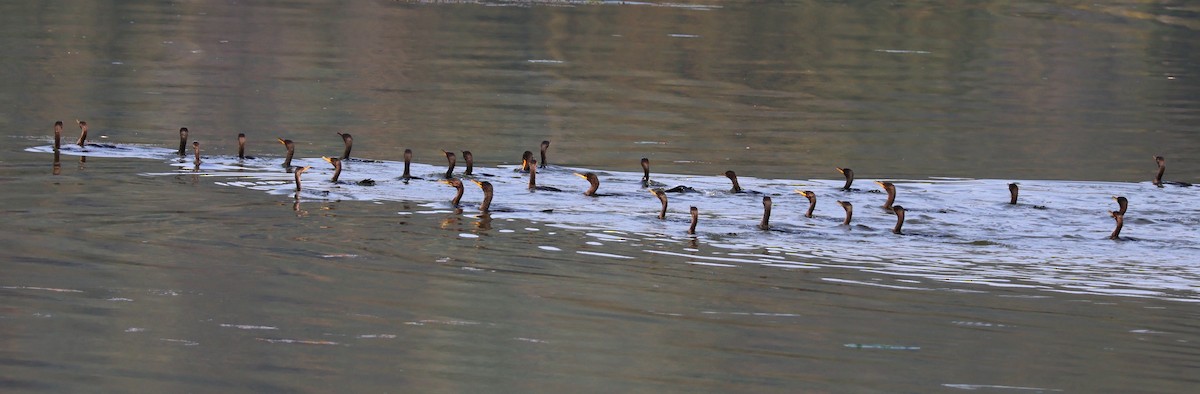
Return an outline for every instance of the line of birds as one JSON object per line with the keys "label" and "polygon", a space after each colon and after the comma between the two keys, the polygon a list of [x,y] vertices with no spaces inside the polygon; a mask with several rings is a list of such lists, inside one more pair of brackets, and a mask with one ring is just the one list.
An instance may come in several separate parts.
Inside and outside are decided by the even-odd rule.
{"label": "line of birds", "polygon": [[[644,174],[640,184],[661,201],[661,209],[657,219],[665,219],[668,205],[667,193],[698,192],[694,189],[683,185],[664,189],[662,184],[650,180],[650,166],[648,158],[642,158],[640,162]],[[536,185],[537,168],[546,168],[547,162],[546,154],[551,142],[547,140],[540,143],[540,161],[533,158],[532,151],[525,151],[522,156],[522,166],[515,171],[529,174],[528,190],[562,192],[558,188]],[[901,235],[906,211],[903,206],[895,205],[896,187],[892,182],[875,181],[888,196],[882,208],[896,216],[897,220],[891,232]],[[374,160],[351,158],[353,138],[350,134],[338,132],[345,146],[342,157],[321,157],[333,166],[334,172],[330,182],[338,183],[343,161],[378,162]],[[285,147],[286,153],[282,166],[289,172],[294,173],[296,198],[301,190],[301,175],[313,167],[290,165],[295,151],[294,141],[278,137],[277,141]],[[453,152],[443,151],[448,162],[448,168],[440,182],[456,188],[456,194],[450,203],[457,208],[464,193],[464,183],[452,175],[458,159]],[[1112,196],[1118,205],[1118,210],[1108,212],[1115,222],[1115,227],[1108,239],[1119,240],[1129,200],[1123,196]],[[1164,156],[1153,156],[1158,168],[1152,184],[1162,189],[1166,185],[1190,187],[1190,183],[1162,180],[1166,168]],[[479,207],[481,214],[489,214],[494,192],[491,182],[471,179],[482,191],[484,196]],[[598,196],[599,178],[593,172],[574,173],[589,182],[589,188],[583,193],[587,196]],[[771,196],[762,196],[764,211],[758,228],[768,231],[772,202]],[[411,175],[410,169],[413,153],[411,149],[404,149],[404,173],[398,180],[406,181],[422,178]],[[731,193],[762,194],[741,188],[735,172],[731,170],[723,173],[732,183]],[[809,201],[809,207],[804,216],[811,219],[817,203],[816,193],[806,190],[795,190]],[[851,191],[855,175],[852,169],[838,167],[835,169],[845,177],[845,183],[839,190]],[[849,226],[853,216],[853,206],[850,202],[839,200],[835,202],[845,210],[845,218],[841,225]],[[179,130],[179,156],[185,157],[189,130],[185,127]],[[469,151],[462,151],[466,167],[462,176],[473,177],[473,154]],[[60,149],[63,125],[60,120],[54,124],[54,152]],[[688,210],[692,219],[687,234],[695,234],[699,216],[697,207],[691,206]],[[244,133],[238,133],[238,159],[255,159],[245,155],[246,137]],[[76,144],[85,147],[88,131],[87,122],[76,120],[82,132]],[[1010,204],[1017,205],[1019,189],[1018,183],[1009,183]],[[194,141],[192,145],[196,167],[201,163],[200,142]],[[375,180],[365,179],[355,183],[362,186],[374,186]],[[1034,206],[1040,210],[1046,207]]]}

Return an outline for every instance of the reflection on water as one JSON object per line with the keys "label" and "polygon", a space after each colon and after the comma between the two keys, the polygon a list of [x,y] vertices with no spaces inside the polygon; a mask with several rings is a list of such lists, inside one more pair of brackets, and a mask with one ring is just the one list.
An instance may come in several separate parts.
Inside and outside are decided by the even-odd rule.
{"label": "reflection on water", "polygon": [[[1197,182],[1196,11],[1175,2],[1104,4],[1017,2],[876,4],[803,1],[760,3],[561,2],[153,3],[68,2],[0,5],[3,139],[0,155],[4,232],[0,232],[0,365],[0,391],[404,391],[1017,392],[1187,392],[1200,358],[1196,267],[1197,188],[1154,188],[1152,155],[1169,158],[1168,179]],[[493,213],[480,215],[481,190],[469,183],[461,207],[450,206],[443,152],[472,151],[478,173],[497,187]],[[566,191],[529,193],[517,153],[554,141],[537,182]],[[671,195],[666,219],[656,219],[661,204],[641,186],[638,158],[654,162],[653,181],[698,191]],[[896,236],[872,180],[892,180],[908,213],[904,236]],[[52,122],[87,118],[95,145],[54,148]],[[381,162],[348,162],[339,185],[321,156],[334,156],[344,148],[336,132],[355,134],[355,155]],[[772,231],[757,231],[763,195],[734,195],[721,172],[736,169],[743,187],[773,198]],[[294,174],[281,170],[275,138],[295,140],[296,165],[313,166],[296,193]],[[1104,239],[1112,229],[1113,194],[1131,199],[1121,243]],[[184,125],[205,150],[199,160],[179,154],[173,143]],[[578,170],[598,173],[603,197],[585,197]],[[857,192],[843,192],[836,166],[858,170]],[[413,180],[399,182],[403,150],[414,150]],[[854,228],[842,227],[839,199],[855,205]],[[700,209],[698,235],[687,235],[690,205]],[[1021,183],[1020,205],[1008,205],[1007,182]],[[803,217],[808,202],[796,189],[816,192],[814,218]],[[235,160],[238,133],[247,135],[247,160]],[[61,168],[61,155],[80,157],[78,169]]]}

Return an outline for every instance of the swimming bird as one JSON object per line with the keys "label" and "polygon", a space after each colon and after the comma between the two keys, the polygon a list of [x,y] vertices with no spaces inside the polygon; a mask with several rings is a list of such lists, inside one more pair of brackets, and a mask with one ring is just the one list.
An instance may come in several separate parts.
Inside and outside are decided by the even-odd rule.
{"label": "swimming bird", "polygon": [[737,177],[735,172],[731,170],[727,170],[724,175],[731,180],[732,184],[731,193],[742,193],[743,191],[738,182]]}
{"label": "swimming bird", "polygon": [[1010,205],[1014,205],[1017,204],[1019,191],[1018,183],[1008,183],[1008,189],[1010,193]]}
{"label": "swimming bird", "polygon": [[339,159],[344,160],[349,160],[352,148],[353,142],[353,138],[351,134],[338,132],[336,134],[340,136],[343,141],[345,146],[343,156]]}
{"label": "swimming bird", "polygon": [[299,167],[295,168],[294,172],[295,184],[295,189],[297,193],[301,191],[301,174],[307,171],[313,167],[310,166]]}
{"label": "swimming bird", "polygon": [[660,220],[664,219],[667,211],[668,205],[668,199],[663,189],[659,188],[651,189],[650,192],[658,198],[661,202],[662,208],[658,216]]}
{"label": "swimming bird", "polygon": [[643,170],[644,175],[641,182],[643,188],[648,187],[652,184],[650,182],[649,159],[647,158],[641,158],[640,164]]}
{"label": "swimming bird", "polygon": [[57,153],[60,149],[63,126],[63,121],[57,121],[54,125],[54,149]]}
{"label": "swimming bird", "polygon": [[340,175],[342,171],[342,163],[341,159],[334,157],[326,157],[322,156],[322,159],[331,164],[335,171],[330,181],[333,183],[337,183]]}
{"label": "swimming bird", "polygon": [[1113,196],[1113,198],[1118,204],[1119,208],[1118,213],[1122,215],[1126,213],[1128,206],[1128,198],[1121,196]]}
{"label": "swimming bird", "polygon": [[537,160],[530,159],[529,164],[529,175],[528,190],[533,191],[540,191],[561,192],[561,190],[557,188],[546,186],[539,186],[536,184],[536,180],[538,164]]}
{"label": "swimming bird", "polygon": [[853,214],[853,206],[850,202],[838,200],[837,203],[839,205],[845,210],[845,219],[841,225],[849,226],[851,222]]}
{"label": "swimming bird", "polygon": [[179,131],[180,140],[178,152],[178,156],[185,156],[186,153],[185,148],[186,148],[189,131],[186,127],[182,127]]}
{"label": "swimming bird", "polygon": [[194,162],[197,166],[201,163],[200,150],[200,143],[197,141],[192,144],[194,152],[195,157]]}
{"label": "swimming bird", "polygon": [[403,173],[400,179],[407,181],[411,179],[423,179],[419,177],[415,177],[411,176],[410,171],[410,166],[413,154],[411,149],[405,149],[403,154],[404,162],[404,168]]}
{"label": "swimming bird", "polygon": [[530,161],[533,157],[533,152],[526,150],[522,155],[522,160],[521,158],[522,166],[516,171],[521,172],[529,172]]}
{"label": "swimming bird", "polygon": [[464,193],[464,187],[462,182],[458,179],[452,179],[443,180],[439,182],[452,186],[456,189],[456,195],[451,201],[452,206],[459,207],[461,199]]}
{"label": "swimming bird", "polygon": [[[86,142],[88,131],[88,127],[87,122],[77,120],[77,124],[81,129],[81,134],[76,144],[81,147],[84,147]],[[184,151],[181,143],[180,156],[184,155]]]}
{"label": "swimming bird", "polygon": [[769,230],[769,219],[771,211],[772,203],[772,199],[768,196],[764,196],[762,201],[764,209],[763,216],[761,221],[758,227],[763,230]]}
{"label": "swimming bird", "polygon": [[280,138],[276,138],[280,143],[284,145],[287,151],[285,159],[282,166],[289,169],[294,153],[295,148],[293,140],[287,140]]}
{"label": "swimming bird", "polygon": [[462,151],[462,155],[465,162],[466,168],[463,174],[465,176],[473,176],[473,154],[469,151]]}
{"label": "swimming bird", "polygon": [[841,173],[845,178],[845,183],[841,190],[846,191],[851,191],[851,186],[854,180],[854,173],[852,169],[848,168],[835,167],[839,173]]}
{"label": "swimming bird", "polygon": [[697,226],[698,222],[698,208],[692,205],[689,210],[691,217],[691,223],[687,234],[695,234],[695,230]]}
{"label": "swimming bird", "polygon": [[449,152],[442,150],[448,162],[448,168],[444,176],[445,179],[449,179],[453,177],[452,174],[456,164],[456,157],[453,152]]}
{"label": "swimming bird", "polygon": [[807,211],[804,216],[807,218],[813,218],[813,213],[815,209],[816,203],[816,198],[815,193],[806,190],[802,191],[798,190],[796,192],[804,196],[809,202],[809,207]]}
{"label": "swimming bird", "polygon": [[541,161],[540,168],[545,168],[548,164],[546,157],[546,153],[550,145],[550,141],[545,140],[540,143],[540,155]]}
{"label": "swimming bird", "polygon": [[891,208],[895,214],[897,218],[897,222],[893,230],[893,233],[903,235],[901,230],[904,223],[905,215],[905,210],[902,206],[896,205]]}
{"label": "swimming bird", "polygon": [[584,173],[575,173],[575,175],[580,177],[588,181],[590,185],[589,189],[584,192],[584,195],[589,196],[595,197],[600,183],[598,177],[594,173],[590,172]]}
{"label": "swimming bird", "polygon": [[246,137],[244,133],[239,133],[237,137],[238,143],[238,157],[241,161],[241,159],[247,159],[244,153],[245,147]]}
{"label": "swimming bird", "polygon": [[1110,211],[1110,216],[1114,218],[1115,222],[1115,227],[1112,233],[1110,234],[1109,239],[1116,240],[1120,240],[1120,233],[1123,227],[1123,218],[1124,214],[1118,211]]}
{"label": "swimming bird", "polygon": [[1154,160],[1157,162],[1158,168],[1153,184],[1161,188],[1165,185],[1170,185],[1184,187],[1189,187],[1193,185],[1185,182],[1169,181],[1163,181],[1162,178],[1165,172],[1165,158],[1162,156],[1154,156]]}
{"label": "swimming bird", "polygon": [[889,182],[876,181],[876,183],[882,187],[888,196],[887,200],[883,206],[884,210],[890,212],[894,209],[893,204],[895,200],[896,196],[896,189],[893,183]]}
{"label": "swimming bird", "polygon": [[493,197],[493,187],[491,183],[486,181],[479,181],[471,180],[475,183],[480,187],[484,194],[484,197],[482,201],[479,209],[481,213],[485,214],[489,212],[490,205]]}

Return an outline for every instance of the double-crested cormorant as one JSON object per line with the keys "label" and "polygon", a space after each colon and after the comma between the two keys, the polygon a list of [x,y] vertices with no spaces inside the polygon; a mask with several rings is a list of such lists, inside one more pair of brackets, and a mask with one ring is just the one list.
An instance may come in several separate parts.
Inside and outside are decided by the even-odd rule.
{"label": "double-crested cormorant", "polygon": [[668,205],[668,199],[663,189],[659,188],[656,188],[649,191],[658,198],[661,202],[662,208],[658,216],[660,220],[664,219],[667,211]]}
{"label": "double-crested cormorant", "polygon": [[744,192],[740,186],[735,172],[731,170],[727,170],[724,174],[732,183],[732,187],[730,191],[732,193],[739,193]]}
{"label": "double-crested cormorant", "polygon": [[287,151],[286,155],[285,160],[282,165],[284,168],[289,168],[293,157],[295,148],[293,140],[287,140],[280,138],[276,138],[280,143],[284,145]]}
{"label": "double-crested cormorant", "polygon": [[413,154],[411,149],[405,149],[403,154],[404,162],[404,169],[402,174],[401,179],[406,181],[412,179],[421,179],[423,178],[411,176],[410,171],[410,167],[412,159]]}
{"label": "double-crested cormorant", "polygon": [[854,173],[852,169],[848,168],[835,167],[845,178],[845,183],[841,190],[846,191],[851,191],[851,186],[854,180]]}
{"label": "double-crested cormorant", "polygon": [[456,195],[451,201],[452,206],[459,207],[461,199],[464,193],[464,187],[462,182],[458,179],[451,179],[443,180],[439,182],[452,186],[456,189]]}
{"label": "double-crested cormorant", "polygon": [[836,202],[845,210],[845,219],[841,225],[849,226],[851,222],[853,214],[853,205],[847,201],[842,201],[840,200]]}
{"label": "double-crested cormorant", "polygon": [[533,157],[533,152],[526,150],[522,155],[522,166],[516,171],[523,172],[529,172],[530,162]]}
{"label": "double-crested cormorant", "polygon": [[580,177],[584,179],[589,182],[590,186],[584,193],[584,195],[589,196],[597,196],[596,192],[597,192],[600,183],[598,177],[594,173],[590,172],[584,173],[575,173],[575,175]]}
{"label": "double-crested cormorant", "polygon": [[484,193],[484,197],[479,208],[480,212],[485,214],[489,212],[490,205],[493,197],[493,187],[491,183],[486,181],[477,181],[473,180],[481,189]]}
{"label": "double-crested cormorant", "polygon": [[1017,204],[1019,191],[1019,187],[1017,183],[1008,183],[1008,189],[1010,193],[1010,200],[1009,205],[1013,205]]}
{"label": "double-crested cormorant", "polygon": [[758,227],[763,230],[769,230],[769,219],[771,211],[772,203],[772,199],[768,196],[763,196],[762,202],[764,209],[763,216],[761,221]]}
{"label": "double-crested cormorant", "polygon": [[877,184],[880,185],[887,194],[888,195],[887,200],[883,206],[884,210],[891,212],[894,208],[893,206],[896,196],[896,189],[893,183],[890,182],[876,181]]}
{"label": "double-crested cormorant", "polygon": [[454,178],[452,174],[456,164],[456,157],[453,152],[449,152],[442,150],[448,162],[448,168],[444,176],[445,179],[449,179]]}
{"label": "double-crested cormorant", "polygon": [[1173,181],[1163,181],[1162,178],[1165,172],[1165,158],[1162,156],[1154,156],[1154,160],[1157,162],[1158,168],[1153,184],[1161,188],[1162,187],[1167,184],[1176,186],[1187,187],[1193,186],[1190,183]]}
{"label": "double-crested cormorant", "polygon": [[1118,204],[1119,208],[1118,213],[1122,215],[1126,213],[1128,206],[1128,198],[1121,196],[1113,196],[1113,198]]}
{"label": "double-crested cormorant", "polygon": [[540,158],[541,160],[539,168],[545,168],[548,164],[546,156],[546,153],[550,145],[550,141],[545,140],[540,143]]}
{"label": "double-crested cormorant", "polygon": [[804,196],[809,202],[809,207],[807,211],[804,216],[807,218],[813,218],[813,213],[815,209],[816,203],[816,197],[815,193],[806,190],[802,191],[797,190],[796,192]]}
{"label": "double-crested cormorant", "polygon": [[897,217],[897,221],[896,225],[893,230],[893,234],[899,234],[903,235],[901,230],[904,223],[905,215],[905,210],[902,206],[896,205],[891,208]]}
{"label": "double-crested cormorant", "polygon": [[1124,214],[1118,211],[1110,211],[1110,216],[1114,218],[1115,222],[1115,227],[1112,233],[1110,234],[1109,239],[1116,240],[1120,240],[1120,233],[1123,227],[1123,218]]}
{"label": "double-crested cormorant", "polygon": [[[84,147],[86,142],[88,131],[88,126],[86,121],[81,121],[77,120],[77,124],[81,129],[81,134],[76,144],[81,147]],[[180,154],[181,156],[185,154],[184,152],[184,148],[181,143]]]}
{"label": "double-crested cormorant", "polygon": [[63,128],[63,121],[57,121],[54,125],[54,149],[56,152],[60,150],[61,140]]}
{"label": "double-crested cormorant", "polygon": [[530,159],[529,164],[529,173],[528,190],[533,191],[542,191],[561,192],[561,190],[557,188],[545,186],[537,186],[536,180],[538,164],[537,160]]}
{"label": "double-crested cormorant", "polygon": [[244,154],[245,148],[246,137],[244,133],[239,133],[237,137],[238,143],[238,157],[241,161],[241,159],[246,159],[245,152]]}
{"label": "double-crested cormorant", "polygon": [[641,158],[640,163],[644,173],[641,183],[643,187],[650,187],[650,181],[649,158]]}
{"label": "double-crested cormorant", "polygon": [[687,234],[695,234],[695,230],[697,226],[698,222],[698,208],[692,205],[689,210],[691,217],[691,223]]}
{"label": "double-crested cormorant", "polygon": [[186,127],[179,128],[179,135],[180,139],[178,151],[178,156],[185,156],[186,152],[186,148],[189,131]]}
{"label": "double-crested cormorant", "polygon": [[462,155],[465,162],[466,167],[463,176],[473,176],[473,154],[469,151],[462,151]]}
{"label": "double-crested cormorant", "polygon": [[338,158],[334,157],[327,157],[321,156],[324,160],[332,165],[335,171],[330,181],[330,182],[337,183],[341,172],[342,172],[342,160]]}
{"label": "double-crested cormorant", "polygon": [[352,148],[353,142],[353,138],[351,134],[338,132],[337,133],[343,140],[345,146],[343,156],[339,159],[344,160],[349,160]]}
{"label": "double-crested cormorant", "polygon": [[200,143],[197,141],[192,143],[195,159],[194,157],[194,162],[197,166],[201,163],[200,150]]}
{"label": "double-crested cormorant", "polygon": [[304,166],[295,168],[294,172],[295,184],[295,188],[296,192],[301,192],[301,174],[306,171],[312,168],[311,166]]}

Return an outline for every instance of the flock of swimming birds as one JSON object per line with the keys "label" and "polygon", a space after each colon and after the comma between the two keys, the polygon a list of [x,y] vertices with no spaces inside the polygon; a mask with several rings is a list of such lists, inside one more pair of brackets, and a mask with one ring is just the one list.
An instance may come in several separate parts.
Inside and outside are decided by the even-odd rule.
{"label": "flock of swimming birds", "polygon": [[[550,144],[549,140],[540,143],[540,160],[534,159],[532,151],[525,151],[522,156],[522,165],[517,171],[528,174],[528,186],[530,190],[562,192],[558,188],[536,185],[537,170],[547,166],[546,154]],[[654,187],[663,185],[650,180],[649,160],[643,157],[640,163],[644,174],[640,184],[661,201],[662,208],[657,219],[665,219],[668,205],[668,193],[697,192],[688,186],[677,186],[670,188]],[[881,208],[895,215],[897,220],[892,232],[901,235],[906,211],[903,206],[895,205],[896,187],[892,182],[875,181],[888,196]],[[336,183],[342,171],[342,163],[350,161],[375,162],[374,160],[351,158],[353,139],[350,134],[338,132],[345,146],[341,157],[321,157],[335,169],[331,181]],[[464,193],[464,181],[453,176],[458,157],[452,152],[443,151],[448,162],[448,168],[440,181],[455,188],[456,194],[450,204],[458,208]],[[312,168],[311,166],[292,166],[291,162],[295,151],[295,145],[292,140],[277,138],[278,142],[284,146],[286,153],[282,166],[286,171],[294,174],[297,199],[302,188],[301,175]],[[1129,202],[1125,196],[1112,196],[1118,206],[1117,210],[1108,212],[1115,222],[1115,226],[1108,239],[1119,240]],[[1166,186],[1191,187],[1190,183],[1161,180],[1166,168],[1164,156],[1153,156],[1158,168],[1152,184],[1161,188]],[[481,214],[488,214],[494,193],[491,182],[469,179],[482,190],[484,196],[479,206]],[[583,194],[587,196],[602,196],[597,193],[600,183],[596,174],[590,172],[574,173],[588,182],[589,186]],[[762,196],[763,216],[757,228],[768,230],[773,199],[769,196]],[[398,179],[405,182],[420,178],[410,174],[410,166],[413,155],[411,149],[405,149],[403,175]],[[809,201],[809,207],[804,216],[812,219],[817,200],[815,192],[806,190],[795,190]],[[87,144],[88,122],[76,120],[82,132],[76,144],[81,147],[89,146],[112,147],[99,144]],[[736,173],[731,170],[723,173],[732,183],[731,193],[758,193],[742,189],[739,184]],[[850,192],[854,177],[853,169],[837,167],[837,171],[845,177],[845,183],[841,190]],[[473,177],[473,154],[469,151],[462,151],[465,167],[462,177]],[[187,152],[188,128],[179,129],[179,157],[185,157]],[[840,200],[836,203],[845,210],[845,218],[841,225],[849,226],[853,216],[853,205],[849,202]],[[64,122],[59,121],[54,124],[54,151],[59,152]],[[691,206],[689,210],[691,218],[688,234],[695,234],[699,216],[697,207]],[[1008,183],[1009,204],[1017,205],[1019,190],[1018,183]],[[245,155],[246,137],[244,133],[238,133],[238,159],[253,159]],[[191,145],[194,152],[194,163],[198,167],[201,162],[200,142],[194,141]],[[364,186],[373,186],[376,182],[369,178],[355,183]]]}

